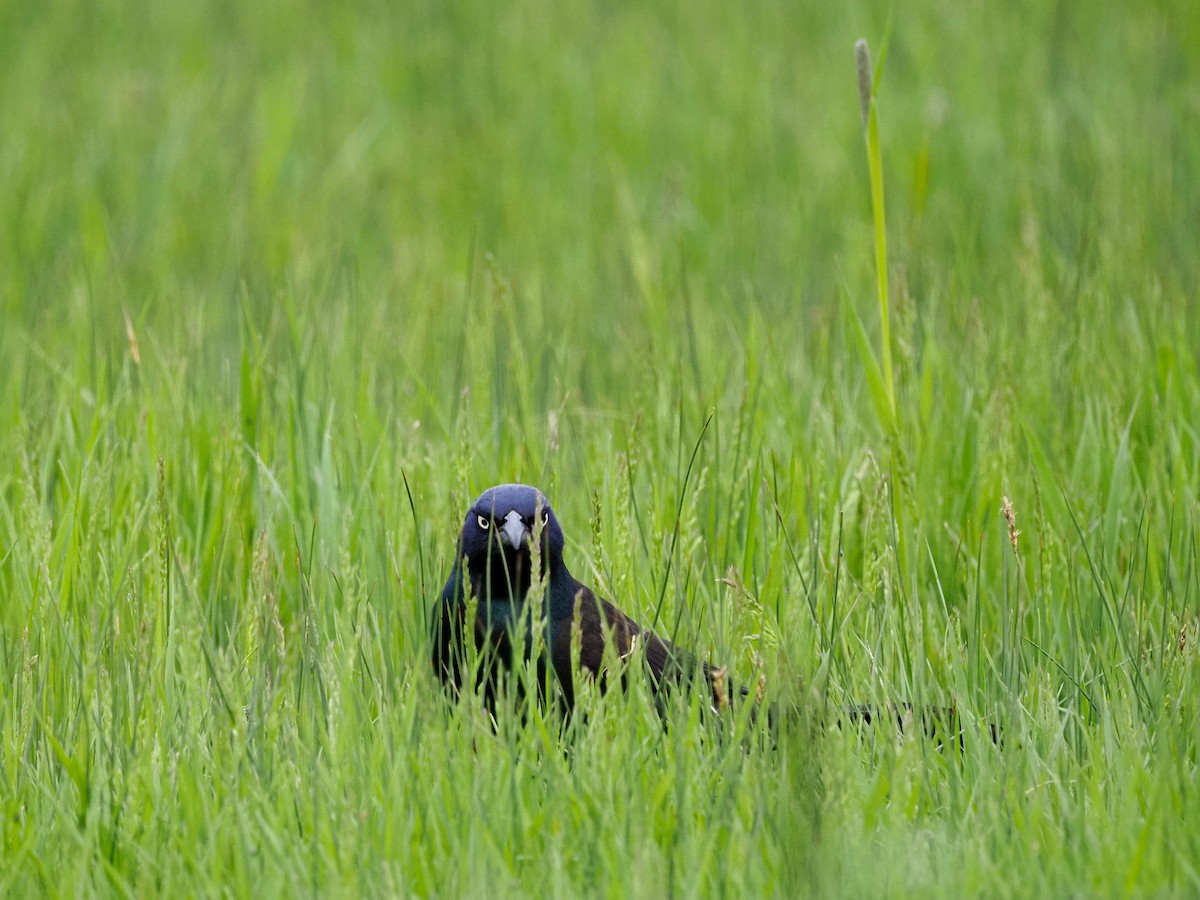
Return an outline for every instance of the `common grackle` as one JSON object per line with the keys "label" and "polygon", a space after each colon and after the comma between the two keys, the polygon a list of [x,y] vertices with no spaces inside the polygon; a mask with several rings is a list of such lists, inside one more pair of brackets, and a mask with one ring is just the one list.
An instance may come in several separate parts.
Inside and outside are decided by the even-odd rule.
{"label": "common grackle", "polygon": [[[745,697],[746,690],[730,690],[723,669],[718,669],[647,630],[574,578],[563,560],[564,534],[549,502],[536,487],[507,483],[484,491],[468,510],[459,539],[454,566],[433,616],[433,667],[446,688],[456,694],[462,687],[466,663],[466,642],[469,634],[482,657],[475,676],[489,710],[494,712],[502,672],[511,670],[515,657],[528,662],[534,650],[534,627],[543,626],[544,650],[536,661],[540,700],[551,682],[557,683],[566,712],[573,708],[576,674],[596,679],[603,691],[607,681],[605,650],[611,639],[616,658],[623,659],[636,651],[644,660],[652,687],[659,696],[686,682],[703,683],[717,709],[736,697]],[[961,745],[964,736],[954,707],[914,707],[904,702],[883,707],[854,704],[835,710],[835,724],[893,721],[901,732],[914,719],[924,732],[942,744],[948,738]],[[526,600],[535,582],[544,584],[541,609],[530,609]],[[572,645],[577,634],[579,674],[574,670]],[[468,622],[468,595],[475,600],[474,619]],[[1000,739],[993,725],[992,740]]]}
{"label": "common grackle", "polygon": [[[534,643],[534,628],[543,623],[545,652],[537,659],[538,686],[543,693],[547,684],[547,657],[567,711],[573,707],[576,672],[572,663],[572,634],[578,634],[578,673],[597,680],[603,690],[606,683],[605,650],[611,639],[616,658],[623,659],[635,651],[644,658],[652,686],[659,693],[700,673],[706,680],[715,704],[724,704],[723,670],[717,670],[642,627],[607,600],[601,598],[574,577],[563,562],[564,533],[547,498],[537,489],[528,485],[504,484],[485,490],[468,510],[459,539],[455,563],[433,618],[433,667],[445,686],[456,692],[463,686],[465,641],[470,634],[483,657],[476,676],[489,708],[494,707],[501,671],[512,667],[514,658],[530,660]],[[541,610],[529,609],[525,601],[535,580],[535,565],[538,579],[545,578]],[[476,601],[474,620],[468,622],[467,593]]]}

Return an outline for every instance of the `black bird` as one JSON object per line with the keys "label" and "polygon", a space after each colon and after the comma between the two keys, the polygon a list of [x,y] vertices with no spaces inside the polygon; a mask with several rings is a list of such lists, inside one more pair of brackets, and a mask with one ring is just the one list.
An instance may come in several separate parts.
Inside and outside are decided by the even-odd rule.
{"label": "black bird", "polygon": [[[544,652],[536,660],[540,699],[545,702],[551,669],[566,712],[573,708],[576,674],[597,680],[602,690],[606,687],[605,656],[610,639],[617,659],[624,659],[637,650],[645,662],[652,687],[660,697],[673,687],[701,678],[716,709],[748,693],[728,687],[724,668],[716,668],[647,630],[576,579],[563,561],[564,534],[548,500],[536,487],[507,483],[484,491],[468,510],[459,539],[454,566],[433,616],[432,665],[445,687],[456,695],[462,687],[467,663],[466,642],[469,635],[481,657],[475,677],[489,711],[494,712],[501,679],[517,659],[531,661],[535,626],[543,625]],[[854,703],[835,710],[835,724],[893,721],[901,732],[915,719],[926,734],[943,744],[948,739],[962,746],[963,732],[954,707],[921,707],[899,702],[881,707]],[[536,580],[544,582],[541,609],[530,609],[526,600]],[[574,670],[572,642],[577,633],[579,674]],[[468,621],[468,596],[476,602],[473,621]],[[990,725],[992,741],[1000,741],[996,725]]]}
{"label": "black bird", "polygon": [[[564,533],[547,498],[537,489],[528,485],[504,484],[485,490],[468,510],[459,539],[455,563],[433,618],[433,667],[445,686],[456,693],[462,686],[465,667],[465,642],[469,634],[483,657],[476,676],[490,710],[494,707],[500,673],[517,659],[530,660],[534,643],[534,627],[542,622],[545,651],[537,660],[538,685],[544,696],[550,664],[567,712],[573,707],[575,676],[572,663],[572,635],[577,633],[579,673],[606,685],[605,651],[611,639],[616,658],[623,659],[636,651],[644,658],[653,687],[659,693],[702,672],[717,705],[726,703],[722,670],[712,668],[642,627],[607,600],[601,598],[574,577],[563,562]],[[536,579],[546,579],[541,610],[528,609],[525,600]],[[468,623],[468,595],[476,601],[474,620]]]}

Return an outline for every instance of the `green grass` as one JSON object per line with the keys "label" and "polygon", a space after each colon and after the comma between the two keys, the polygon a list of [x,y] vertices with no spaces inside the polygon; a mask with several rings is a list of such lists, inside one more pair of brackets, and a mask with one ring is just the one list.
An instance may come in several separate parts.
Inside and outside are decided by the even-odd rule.
{"label": "green grass", "polygon": [[[497,4],[63,3],[0,6],[0,895],[241,895],[1194,895],[1200,892],[1200,254],[1199,8],[1193,3],[936,4],[925,10],[787,3]],[[486,723],[470,703],[449,711],[428,667],[427,613],[448,572],[462,512],[479,489],[509,479],[541,485],[566,527],[571,569],[639,619],[698,648],[796,713],[773,744],[745,716],[715,723],[681,700],[665,732],[640,682],[624,695],[584,697],[589,723],[562,736],[552,714]],[[899,699],[958,706],[968,730],[961,755],[888,732],[811,729],[822,703]],[[854,41],[889,49],[876,90],[887,210],[889,294],[877,296],[873,218],[855,75]],[[889,309],[896,427],[880,416],[869,378],[881,299]],[[1006,496],[1016,511],[1015,547],[1001,508]],[[985,739],[987,722],[1003,723],[1002,747]]]}

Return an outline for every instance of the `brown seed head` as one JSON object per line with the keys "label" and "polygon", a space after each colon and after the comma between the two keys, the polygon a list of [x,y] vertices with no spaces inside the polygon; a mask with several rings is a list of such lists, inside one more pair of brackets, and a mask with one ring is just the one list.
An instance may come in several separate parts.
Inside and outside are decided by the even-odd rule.
{"label": "brown seed head", "polygon": [[1002,513],[1007,523],[1009,539],[1015,554],[1018,550],[1018,539],[1021,533],[1016,527],[1015,518],[1015,513],[1011,501],[1005,495],[1002,499]]}
{"label": "brown seed head", "polygon": [[711,676],[714,692],[717,703],[718,709],[723,711],[729,706],[726,688],[726,680],[728,671],[727,667],[722,667],[712,671]]}

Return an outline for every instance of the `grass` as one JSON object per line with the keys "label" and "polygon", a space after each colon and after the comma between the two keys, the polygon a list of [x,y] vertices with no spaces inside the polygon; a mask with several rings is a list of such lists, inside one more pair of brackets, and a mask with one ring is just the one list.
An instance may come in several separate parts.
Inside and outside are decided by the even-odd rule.
{"label": "grass", "polygon": [[[893,13],[878,96],[890,290],[877,296],[871,187],[863,155],[853,49],[860,36],[880,48],[889,8],[656,2],[620,11],[583,3],[451,4],[86,4],[69,1],[0,9],[0,637],[0,895],[210,895],[1193,895],[1199,891],[1200,525],[1199,203],[1197,12],[1192,3],[953,5]],[[640,682],[624,695],[584,697],[589,723],[562,736],[551,714],[488,725],[469,703],[448,711],[428,668],[427,613],[447,574],[462,511],[481,488],[506,479],[538,483],[556,503],[573,571],[640,619],[729,665],[732,677],[797,710],[774,743],[745,717],[705,721],[696,701],[675,704],[664,732]],[[967,727],[961,755],[881,730],[814,730],[821,703],[899,699],[956,705]],[[877,305],[889,308],[896,432],[879,415],[868,378]]]}

